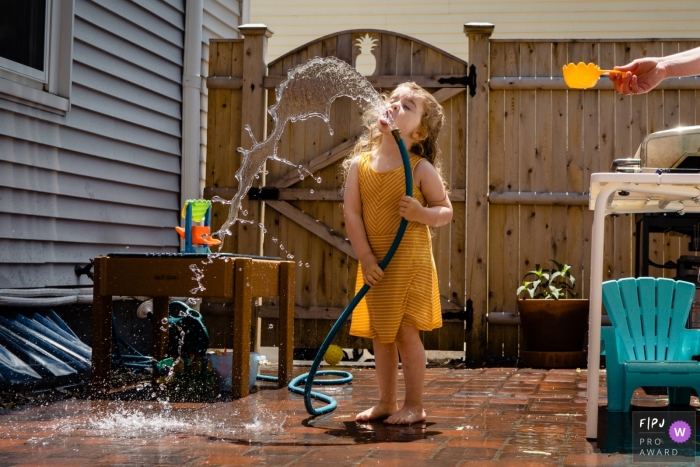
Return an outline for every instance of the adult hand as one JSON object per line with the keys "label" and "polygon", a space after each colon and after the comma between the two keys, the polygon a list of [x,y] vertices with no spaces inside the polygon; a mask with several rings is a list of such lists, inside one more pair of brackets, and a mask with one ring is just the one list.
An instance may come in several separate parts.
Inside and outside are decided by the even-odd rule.
{"label": "adult hand", "polygon": [[667,77],[667,72],[666,68],[659,58],[649,57],[635,60],[629,64],[624,66],[616,66],[615,69],[623,73],[613,73],[609,74],[609,78],[613,82],[616,92],[628,95],[645,93],[651,90]]}
{"label": "adult hand", "polygon": [[404,195],[400,200],[399,205],[399,215],[408,221],[418,221],[422,212],[423,207],[417,199],[415,198]]}
{"label": "adult hand", "polygon": [[368,254],[360,259],[360,264],[365,284],[372,286],[379,282],[384,276],[384,272],[379,266],[376,257],[372,254]]}

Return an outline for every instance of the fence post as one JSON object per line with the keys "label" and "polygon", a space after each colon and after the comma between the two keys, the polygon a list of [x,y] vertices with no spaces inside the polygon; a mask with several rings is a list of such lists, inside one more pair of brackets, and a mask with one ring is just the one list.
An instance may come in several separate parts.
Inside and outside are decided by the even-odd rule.
{"label": "fence post", "polygon": [[463,28],[468,40],[469,63],[476,68],[476,95],[467,97],[467,156],[466,217],[465,241],[466,245],[466,281],[468,313],[470,305],[473,311],[472,330],[466,333],[465,358],[481,358],[485,355],[487,335],[488,275],[487,267],[488,253],[488,146],[489,130],[488,126],[489,108],[489,40],[494,28],[492,23],[466,23]]}
{"label": "fence post", "polygon": [[[243,148],[251,148],[252,142],[249,134],[245,127],[246,123],[250,128],[251,132],[257,142],[262,142],[265,138],[266,94],[263,83],[266,72],[265,58],[268,38],[274,33],[263,24],[246,24],[238,28],[244,39],[243,46],[242,90],[241,103],[241,140]],[[238,244],[237,253],[245,254],[262,255],[263,238],[262,230],[256,225],[264,221],[264,203],[260,201],[252,201],[246,198],[242,203],[242,209],[248,211],[248,216],[240,216],[252,220],[254,224],[239,224],[238,231]],[[255,181],[253,185],[257,187],[264,185],[264,169],[260,179]]]}

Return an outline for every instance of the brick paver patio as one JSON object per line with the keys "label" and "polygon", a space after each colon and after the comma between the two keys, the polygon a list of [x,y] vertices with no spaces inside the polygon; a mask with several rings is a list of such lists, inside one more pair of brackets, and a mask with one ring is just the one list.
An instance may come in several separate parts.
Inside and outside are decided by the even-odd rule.
{"label": "brick paver patio", "polygon": [[[373,369],[351,369],[355,379],[351,385],[323,387],[319,390],[332,394],[338,401],[338,410],[312,420],[305,412],[302,398],[285,390],[265,390],[269,383],[259,383],[256,393],[233,403],[197,404],[171,404],[160,402],[117,402],[73,400],[0,413],[0,466],[63,465],[150,465],[197,466],[225,465],[386,466],[418,467],[425,466],[614,466],[631,465],[631,454],[619,453],[618,437],[606,435],[606,414],[602,409],[599,444],[585,439],[586,370],[538,370],[509,368],[467,369],[432,368],[427,370],[425,403],[428,416],[426,423],[409,426],[386,426],[380,422],[356,424],[353,414],[368,407],[378,399]],[[638,406],[665,406],[665,396],[650,396],[638,389],[633,403]],[[601,404],[606,404],[604,379],[601,383]],[[264,373],[275,374],[276,367],[264,367]],[[307,368],[295,368],[297,374]]]}

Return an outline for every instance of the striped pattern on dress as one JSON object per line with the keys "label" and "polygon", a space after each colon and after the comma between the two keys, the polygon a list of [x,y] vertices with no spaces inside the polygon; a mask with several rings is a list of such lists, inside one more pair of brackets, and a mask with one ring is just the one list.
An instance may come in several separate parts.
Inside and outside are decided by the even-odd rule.
{"label": "striped pattern on dress", "polygon": [[[420,330],[431,330],[442,326],[437,276],[432,250],[431,236],[428,226],[417,222],[409,222],[400,246],[386,269],[384,278],[372,287],[353,312],[350,335],[378,339],[383,343],[394,343],[399,326],[412,326]],[[371,166],[371,152],[360,154],[359,179],[363,218],[371,250],[379,262],[385,256],[392,243],[401,220],[398,209],[400,199],[406,193],[403,166],[387,172],[376,172]],[[426,201],[421,191],[414,183],[413,196],[425,207]],[[365,283],[359,266],[356,281],[356,293]],[[412,171],[423,158],[411,154],[410,160]]]}

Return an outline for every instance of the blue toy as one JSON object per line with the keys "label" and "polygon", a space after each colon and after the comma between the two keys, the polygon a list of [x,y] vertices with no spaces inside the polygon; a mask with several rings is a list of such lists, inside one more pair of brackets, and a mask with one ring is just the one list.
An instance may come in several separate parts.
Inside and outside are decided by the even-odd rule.
{"label": "blue toy", "polygon": [[[220,240],[210,237],[211,207],[211,201],[207,200],[199,199],[197,200],[187,200],[184,205],[181,214],[185,221],[185,227],[175,227],[175,229],[185,244],[181,253],[210,253],[210,246],[217,246],[221,244]],[[203,225],[194,225],[193,222],[203,222]]]}

